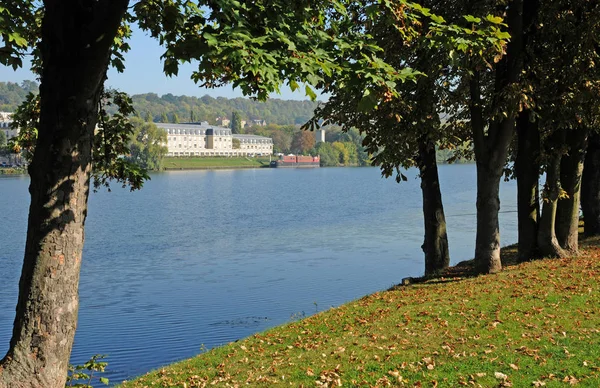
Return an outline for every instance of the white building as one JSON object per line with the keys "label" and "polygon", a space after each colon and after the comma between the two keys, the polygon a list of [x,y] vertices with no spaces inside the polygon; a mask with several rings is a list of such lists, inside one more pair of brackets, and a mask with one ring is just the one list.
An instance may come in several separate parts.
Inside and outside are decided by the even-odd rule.
{"label": "white building", "polygon": [[[231,129],[209,125],[206,121],[199,124],[185,124],[155,123],[158,127],[164,129],[167,133],[167,143],[168,151],[167,156],[249,156],[268,154],[273,154],[273,143],[271,138],[252,135],[233,135]],[[234,148],[233,139],[238,139],[240,144],[240,148]]]}
{"label": "white building", "polygon": [[240,146],[239,151],[248,155],[269,155],[273,154],[273,142],[271,138],[260,136],[254,135],[238,134],[234,134],[233,138],[240,141]]}
{"label": "white building", "polygon": [[0,112],[0,131],[3,131],[5,133],[7,141],[17,136],[19,132],[19,128],[13,128],[12,113],[10,112]]}

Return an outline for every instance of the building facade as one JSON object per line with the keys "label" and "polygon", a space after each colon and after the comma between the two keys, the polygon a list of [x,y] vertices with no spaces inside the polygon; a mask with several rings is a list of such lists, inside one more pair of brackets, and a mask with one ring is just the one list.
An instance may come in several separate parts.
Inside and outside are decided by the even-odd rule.
{"label": "building facade", "polygon": [[239,151],[248,155],[273,155],[273,142],[271,138],[260,136],[254,135],[238,134],[234,134],[232,138],[239,140],[240,146]]}
{"label": "building facade", "polygon": [[[273,143],[271,138],[253,135],[233,135],[231,129],[216,126],[212,126],[205,122],[198,124],[185,124],[155,123],[158,127],[164,129],[167,133],[167,143],[168,151],[167,156],[183,157],[188,156],[245,156],[268,155],[273,154]],[[234,148],[234,143],[233,139],[239,140],[239,148]]]}
{"label": "building facade", "polygon": [[0,131],[3,131],[6,136],[7,141],[17,136],[19,132],[19,128],[13,127],[12,114],[11,112],[0,112]]}

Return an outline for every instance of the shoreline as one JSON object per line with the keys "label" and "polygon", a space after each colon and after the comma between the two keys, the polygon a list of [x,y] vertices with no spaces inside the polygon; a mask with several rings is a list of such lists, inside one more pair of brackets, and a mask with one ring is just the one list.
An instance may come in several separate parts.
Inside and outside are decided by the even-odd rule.
{"label": "shoreline", "polygon": [[471,260],[461,262],[436,277],[374,293],[297,321],[293,321],[207,351],[192,358],[173,363],[123,382],[122,387],[164,386],[166,382],[175,386],[245,385],[268,386],[278,384],[300,386],[374,386],[421,385],[424,381],[436,386],[480,385],[485,386],[534,386],[571,381],[587,383],[600,382],[600,375],[594,361],[598,359],[600,331],[593,330],[600,322],[600,317],[588,314],[596,307],[600,269],[596,256],[600,253],[600,237],[580,239],[581,256],[572,258],[544,259],[516,264],[516,244],[502,248],[503,271],[492,275],[478,275],[472,272]]}
{"label": "shoreline", "polygon": [[205,170],[213,170],[236,169],[255,169],[270,168],[270,166],[199,166],[197,167],[172,167],[164,168],[161,170],[154,170],[150,172],[176,171],[182,171]]}

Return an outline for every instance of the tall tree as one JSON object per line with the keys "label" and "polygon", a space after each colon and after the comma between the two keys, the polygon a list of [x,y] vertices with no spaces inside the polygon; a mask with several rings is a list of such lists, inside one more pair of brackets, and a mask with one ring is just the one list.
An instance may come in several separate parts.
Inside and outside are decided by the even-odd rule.
{"label": "tall tree", "polygon": [[[127,9],[127,1],[112,1],[86,2],[65,1],[45,3],[42,23],[40,51],[42,63],[40,95],[41,105],[38,141],[34,157],[29,167],[31,202],[29,213],[27,239],[14,328],[9,351],[0,364],[0,387],[63,387],[76,326],[78,306],[78,284],[91,169],[91,151],[95,126],[98,118],[98,106],[115,36]],[[18,3],[27,12],[32,12],[32,4]]]}
{"label": "tall tree", "polygon": [[242,131],[241,118],[239,112],[235,111],[232,114],[231,123],[230,123],[233,135],[234,134],[239,134],[243,133]]}
{"label": "tall tree", "polygon": [[599,59],[598,47],[600,35],[600,3],[584,1],[548,1],[540,0],[540,10],[536,22],[536,28],[529,58],[530,64],[527,70],[527,77],[533,99],[544,152],[541,159],[545,162],[546,178],[543,206],[538,241],[541,255],[558,256],[578,253],[579,196],[587,138],[591,127],[597,123],[600,103],[597,83],[600,78],[600,73],[595,64]]}
{"label": "tall tree", "polygon": [[[362,12],[369,13],[369,8],[352,10],[356,19],[354,28],[365,28],[383,51],[381,56],[400,73],[410,66],[424,75],[412,83],[393,84],[397,97],[387,91],[370,88],[368,79],[364,84],[353,82],[332,82],[327,91],[332,95],[327,103],[317,109],[311,124],[315,124],[317,119],[325,119],[327,123],[343,123],[347,128],[356,126],[365,136],[363,143],[367,152],[373,155],[373,163],[380,166],[385,177],[395,175],[398,182],[406,179],[400,168],[419,167],[423,197],[425,272],[427,276],[449,266],[449,253],[445,219],[438,175],[436,156],[436,142],[455,147],[464,123],[456,120],[456,126],[441,126],[440,116],[446,108],[441,106],[448,101],[452,82],[458,75],[449,73],[459,62],[458,57],[470,57],[472,52],[477,57],[497,56],[507,36],[498,27],[502,19],[491,17],[486,21],[472,17],[462,18],[466,8],[457,6],[460,2],[432,0],[419,2],[413,6],[424,8],[431,18],[414,21],[409,32],[393,28],[396,22],[393,14],[378,13],[378,17],[373,21],[361,24],[364,19]],[[470,27],[455,26],[448,29],[438,28],[446,16],[450,20]],[[489,47],[478,46],[479,39],[484,40],[485,28],[489,28],[486,42],[495,42]],[[460,36],[467,30],[472,37]]]}
{"label": "tall tree", "polygon": [[[500,271],[502,267],[500,256],[500,231],[498,217],[500,208],[499,191],[500,181],[503,175],[510,145],[514,136],[516,119],[520,105],[521,94],[518,92],[521,80],[525,50],[523,36],[525,27],[535,15],[535,10],[530,1],[524,6],[524,0],[511,0],[504,4],[498,5],[498,9],[506,11],[505,21],[511,37],[506,49],[506,54],[496,63],[487,65],[476,62],[466,74],[465,78],[468,86],[470,123],[477,170],[477,223],[475,261],[479,272],[492,273]],[[490,11],[484,8],[485,13]]]}

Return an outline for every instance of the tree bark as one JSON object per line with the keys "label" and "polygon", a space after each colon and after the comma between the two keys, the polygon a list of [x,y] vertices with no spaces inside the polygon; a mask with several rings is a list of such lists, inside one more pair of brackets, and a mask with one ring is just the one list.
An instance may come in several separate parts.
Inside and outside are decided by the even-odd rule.
{"label": "tree bark", "polygon": [[578,255],[578,240],[580,193],[582,175],[583,171],[588,131],[587,128],[580,128],[569,132],[566,143],[568,144],[569,148],[568,154],[563,156],[561,160],[560,175],[561,187],[566,193],[567,197],[559,199],[557,204],[556,223],[556,234],[559,245],[570,255]]}
{"label": "tree bark", "polygon": [[523,67],[524,50],[523,31],[523,22],[532,15],[524,15],[523,0],[511,0],[508,6],[506,19],[511,39],[507,47],[507,53],[496,66],[493,105],[504,109],[503,118],[492,118],[488,124],[483,118],[482,90],[478,71],[474,71],[469,82],[471,123],[473,134],[474,148],[477,165],[477,228],[475,260],[478,271],[482,273],[493,273],[502,270],[500,255],[500,234],[498,220],[498,212],[500,208],[499,193],[499,185],[508,153],[508,149],[514,134],[518,103],[514,98],[507,97],[506,91],[515,86],[520,80]]}
{"label": "tree bark", "polygon": [[29,191],[31,196],[26,244],[13,331],[9,351],[0,363],[0,387],[26,387],[63,388],[77,323],[79,274],[84,240],[84,230],[89,189],[93,135],[98,113],[98,102],[106,74],[112,43],[129,2],[122,0],[52,1],[46,0],[42,28],[41,55],[43,65],[42,80],[40,88],[41,108],[38,140],[34,157],[29,169],[31,180]]}
{"label": "tree bark", "polygon": [[475,258],[478,271],[482,273],[494,273],[499,272],[502,268],[500,253],[500,234],[498,214],[500,209],[499,188],[502,172],[502,167],[498,168],[492,165],[490,169],[486,164],[477,162],[477,226]]}
{"label": "tree bark", "polygon": [[590,135],[586,153],[581,188],[581,204],[584,220],[584,236],[596,236],[600,235],[600,134],[594,133]]}
{"label": "tree bark", "polygon": [[448,247],[448,242],[446,230],[446,224],[440,188],[436,156],[435,143],[427,136],[423,136],[419,141],[419,152],[418,165],[420,173],[422,194],[423,198],[423,208],[425,232],[424,242],[422,246],[425,256],[425,275],[431,275],[449,266],[450,257]]}
{"label": "tree bark", "polygon": [[533,259],[537,256],[537,245],[538,221],[540,212],[539,199],[540,149],[540,142],[539,131],[537,122],[529,122],[530,111],[526,110],[520,113],[517,122],[518,147],[515,168],[517,181],[518,219],[518,257],[521,262]]}
{"label": "tree bark", "polygon": [[[556,151],[549,159],[546,171],[546,181],[544,191],[543,207],[540,222],[538,234],[538,243],[539,251],[542,256],[553,257],[563,257],[565,254],[560,245],[557,239],[555,231],[556,215],[557,203],[560,191],[560,184],[559,180],[560,174],[560,165],[561,155]],[[557,133],[560,137],[560,132]]]}

